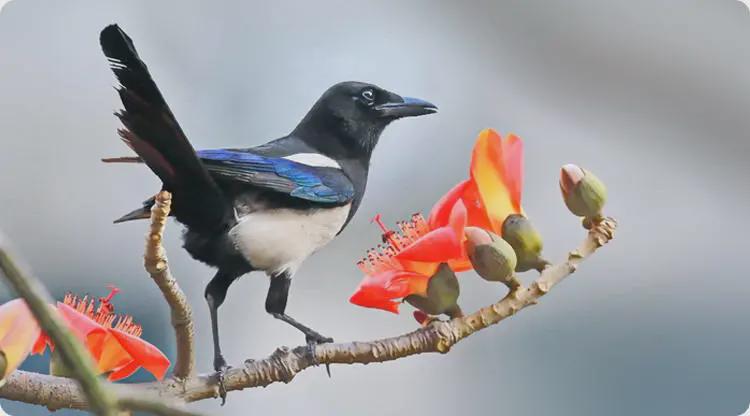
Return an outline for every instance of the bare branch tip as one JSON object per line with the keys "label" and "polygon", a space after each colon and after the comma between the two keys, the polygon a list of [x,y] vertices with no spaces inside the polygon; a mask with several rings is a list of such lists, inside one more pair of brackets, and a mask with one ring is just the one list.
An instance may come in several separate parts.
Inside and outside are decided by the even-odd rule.
{"label": "bare branch tip", "polygon": [[157,205],[167,205],[171,204],[172,196],[170,192],[166,191],[160,191],[156,196],[156,201]]}

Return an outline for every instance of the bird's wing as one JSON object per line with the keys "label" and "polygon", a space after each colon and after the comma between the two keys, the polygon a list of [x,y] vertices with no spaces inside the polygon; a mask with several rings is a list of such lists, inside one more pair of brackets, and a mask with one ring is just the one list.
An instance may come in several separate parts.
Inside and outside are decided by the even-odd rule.
{"label": "bird's wing", "polygon": [[313,166],[280,157],[271,157],[259,155],[245,151],[225,149],[203,150],[197,152],[209,172],[217,178],[250,184],[254,186],[286,194],[293,197],[324,204],[344,204],[352,201],[354,197],[354,188],[352,183],[342,170],[328,166]]}
{"label": "bird's wing", "polygon": [[100,33],[100,41],[102,50],[110,62],[111,68],[120,83],[118,90],[124,109],[117,114],[125,127],[118,131],[124,142],[134,150],[139,156],[162,181],[165,189],[173,192],[175,200],[175,217],[187,225],[209,225],[221,221],[226,203],[222,192],[198,157],[172,113],[151,76],[146,65],[140,58],[130,37],[116,25],[109,25]]}

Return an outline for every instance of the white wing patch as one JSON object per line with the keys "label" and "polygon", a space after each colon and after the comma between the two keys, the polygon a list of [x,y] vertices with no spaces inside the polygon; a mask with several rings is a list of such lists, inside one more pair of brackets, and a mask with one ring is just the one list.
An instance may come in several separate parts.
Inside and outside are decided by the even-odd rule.
{"label": "white wing patch", "polygon": [[299,153],[283,157],[285,159],[313,167],[330,167],[334,168],[341,169],[341,166],[334,160],[321,154],[313,153]]}

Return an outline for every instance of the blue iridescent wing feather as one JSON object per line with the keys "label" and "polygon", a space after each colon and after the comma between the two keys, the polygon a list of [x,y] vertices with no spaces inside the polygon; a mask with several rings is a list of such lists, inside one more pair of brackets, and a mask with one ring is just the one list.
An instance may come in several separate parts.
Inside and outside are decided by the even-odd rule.
{"label": "blue iridescent wing feather", "polygon": [[353,185],[347,176],[339,169],[328,167],[317,167],[307,165],[282,158],[262,156],[244,151],[225,149],[203,150],[196,152],[209,171],[220,178],[247,183],[256,186],[287,194],[294,197],[320,203],[341,204],[350,202],[354,196],[354,190]]}

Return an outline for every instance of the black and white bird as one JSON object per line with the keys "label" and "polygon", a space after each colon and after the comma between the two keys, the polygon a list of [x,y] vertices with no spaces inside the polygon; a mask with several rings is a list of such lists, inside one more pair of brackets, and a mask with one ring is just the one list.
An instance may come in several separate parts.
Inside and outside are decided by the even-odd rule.
{"label": "black and white bird", "polygon": [[[219,341],[217,310],[224,301],[229,286],[239,277],[253,271],[263,271],[271,278],[265,306],[267,312],[303,332],[309,345],[333,341],[285,314],[285,310],[292,277],[305,259],[336,237],[353,217],[364,195],[372,152],[386,126],[396,119],[434,113],[438,109],[429,102],[400,96],[371,84],[356,82],[344,82],[334,85],[324,93],[290,134],[257,147],[194,151],[135,49],[131,39],[115,24],[101,31],[100,43],[120,84],[118,90],[124,109],[116,114],[125,126],[118,131],[122,139],[139,156],[104,159],[108,162],[143,162],[162,180],[164,189],[173,194],[173,216],[185,226],[184,247],[192,257],[219,269],[206,287],[205,296],[210,310],[214,348],[214,369],[221,373],[226,367]],[[120,222],[148,217],[154,201],[150,198],[143,206],[115,221]]]}

